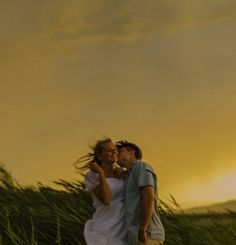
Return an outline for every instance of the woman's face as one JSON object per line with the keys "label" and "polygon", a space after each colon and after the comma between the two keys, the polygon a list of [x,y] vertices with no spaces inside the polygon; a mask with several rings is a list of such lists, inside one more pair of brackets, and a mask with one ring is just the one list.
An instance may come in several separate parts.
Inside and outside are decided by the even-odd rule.
{"label": "woman's face", "polygon": [[98,156],[101,162],[107,163],[111,163],[111,164],[115,162],[117,162],[117,157],[118,153],[115,145],[111,142],[107,142],[103,144],[103,149],[102,151]]}

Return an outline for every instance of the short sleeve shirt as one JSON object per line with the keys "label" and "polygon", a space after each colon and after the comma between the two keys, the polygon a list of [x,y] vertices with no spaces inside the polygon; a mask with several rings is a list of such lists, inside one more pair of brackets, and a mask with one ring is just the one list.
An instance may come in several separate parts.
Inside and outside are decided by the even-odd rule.
{"label": "short sleeve shirt", "polygon": [[141,187],[149,186],[153,186],[155,193],[155,200],[154,211],[148,229],[148,233],[150,238],[154,240],[159,240],[164,241],[165,234],[158,210],[158,198],[157,181],[157,177],[152,167],[147,163],[138,160],[133,163],[132,167],[129,172],[128,176],[126,180],[125,206],[126,212],[126,224],[128,243],[133,245],[138,244],[138,234],[141,215],[141,204],[140,199],[141,195],[140,190]]}

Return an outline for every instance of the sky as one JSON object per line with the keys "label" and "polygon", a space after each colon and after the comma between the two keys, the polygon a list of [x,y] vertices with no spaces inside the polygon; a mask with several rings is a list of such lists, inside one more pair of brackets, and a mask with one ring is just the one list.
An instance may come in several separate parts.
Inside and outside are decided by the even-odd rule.
{"label": "sky", "polygon": [[236,95],[236,31],[236,2],[232,0],[198,0],[155,1],[127,0],[112,1],[104,0],[83,1],[77,0],[64,1],[60,0],[29,0],[21,1],[0,1],[0,26],[1,30],[0,51],[0,161],[12,174],[17,181],[24,185],[35,184],[39,182],[53,186],[53,181],[59,179],[74,180],[79,177],[72,165],[78,158],[89,151],[89,145],[106,136],[111,137],[114,141],[126,139],[139,145],[143,149],[144,160],[150,163],[157,172],[160,198],[165,201],[172,194],[183,207],[187,207],[235,199],[236,179]]}

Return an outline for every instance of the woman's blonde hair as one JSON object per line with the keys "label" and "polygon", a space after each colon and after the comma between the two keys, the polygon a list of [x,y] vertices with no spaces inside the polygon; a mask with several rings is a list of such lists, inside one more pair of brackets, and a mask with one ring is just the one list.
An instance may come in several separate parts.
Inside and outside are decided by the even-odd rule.
{"label": "woman's blonde hair", "polygon": [[74,164],[75,167],[78,172],[82,172],[87,169],[87,164],[90,162],[95,162],[99,165],[101,165],[101,162],[98,157],[98,154],[102,152],[103,150],[103,145],[108,142],[112,142],[111,138],[107,137],[97,141],[94,145],[90,146],[91,151],[85,155],[79,158]]}

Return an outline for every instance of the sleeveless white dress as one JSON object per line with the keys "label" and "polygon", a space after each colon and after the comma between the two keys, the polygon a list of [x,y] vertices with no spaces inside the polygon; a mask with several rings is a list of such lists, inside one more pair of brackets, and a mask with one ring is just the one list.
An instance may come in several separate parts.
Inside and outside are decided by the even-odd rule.
{"label": "sleeveless white dress", "polygon": [[87,245],[125,245],[125,236],[126,238],[125,223],[124,225],[125,220],[124,197],[124,181],[119,179],[113,178],[105,178],[110,188],[112,195],[111,203],[108,205],[104,205],[92,192],[95,187],[99,184],[99,178],[97,174],[91,171],[86,174],[85,179],[85,186],[87,191],[91,192],[93,200],[93,204],[96,210],[91,220],[88,220],[85,225],[84,235]]}

